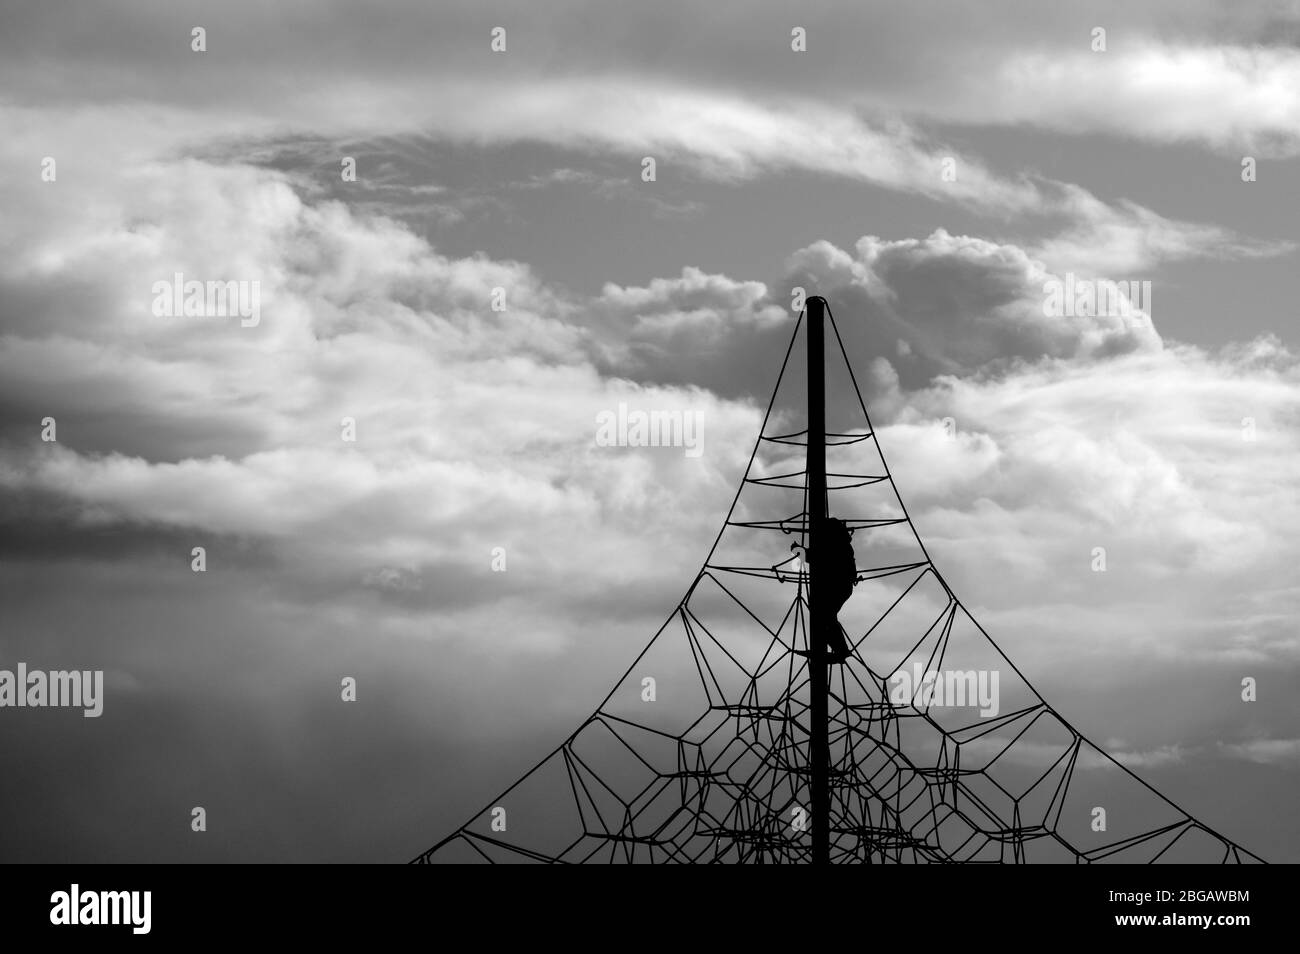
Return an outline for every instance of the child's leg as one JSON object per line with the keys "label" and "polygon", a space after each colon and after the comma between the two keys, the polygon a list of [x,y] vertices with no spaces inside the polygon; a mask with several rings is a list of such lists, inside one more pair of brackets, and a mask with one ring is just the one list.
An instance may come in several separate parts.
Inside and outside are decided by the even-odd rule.
{"label": "child's leg", "polygon": [[836,619],[828,629],[826,643],[833,660],[841,661],[848,658],[851,652],[842,627]]}

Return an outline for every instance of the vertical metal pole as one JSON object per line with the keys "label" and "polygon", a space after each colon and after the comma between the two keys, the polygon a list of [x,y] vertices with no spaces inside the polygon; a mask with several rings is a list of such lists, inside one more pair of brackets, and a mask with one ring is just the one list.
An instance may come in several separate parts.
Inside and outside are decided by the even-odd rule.
{"label": "vertical metal pole", "polygon": [[806,461],[808,500],[808,531],[807,548],[812,556],[809,568],[809,604],[808,662],[810,677],[810,771],[812,858],[814,864],[829,864],[830,820],[828,710],[828,670],[826,635],[836,623],[834,617],[827,618],[827,605],[821,598],[824,562],[818,549],[822,536],[822,523],[827,515],[826,463],[825,458],[824,329],[825,300],[819,296],[807,299],[808,424]]}

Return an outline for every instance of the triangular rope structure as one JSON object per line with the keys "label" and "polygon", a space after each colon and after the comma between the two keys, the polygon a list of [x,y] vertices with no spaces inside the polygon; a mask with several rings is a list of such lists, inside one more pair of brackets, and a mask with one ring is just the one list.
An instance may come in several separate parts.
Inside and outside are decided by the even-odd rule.
{"label": "triangular rope structure", "polygon": [[[1080,734],[1044,701],[958,599],[930,559],[885,460],[833,316],[829,320],[842,364],[827,362],[826,459],[828,513],[852,529],[859,583],[838,616],[854,652],[846,662],[829,666],[829,860],[836,863],[1257,862],[1261,859],[1199,822]],[[804,863],[813,860],[811,830],[826,821],[810,814],[809,571],[801,551],[808,531],[806,402],[778,400],[798,390],[798,353],[807,312],[796,323],[758,438],[722,529],[683,599],[596,710],[565,741],[469,821],[418,856],[414,862],[685,863]]]}

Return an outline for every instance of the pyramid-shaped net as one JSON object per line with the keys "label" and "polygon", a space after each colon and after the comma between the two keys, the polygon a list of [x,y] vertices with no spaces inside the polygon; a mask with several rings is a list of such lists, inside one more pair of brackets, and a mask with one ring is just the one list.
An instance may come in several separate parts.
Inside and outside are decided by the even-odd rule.
{"label": "pyramid-shaped net", "polygon": [[[830,665],[830,859],[843,863],[1255,862],[1258,858],[1191,817],[1084,738],[1044,701],[971,616],[930,561],[888,470],[834,321],[828,317],[826,443],[829,513],[852,528],[859,582],[838,617],[855,652],[845,664]],[[678,862],[793,863],[810,861],[812,849],[809,779],[808,572],[800,554],[806,531],[806,352],[799,319],[744,479],[713,549],[679,605],[595,712],[559,747],[461,827],[418,856],[416,862]]]}

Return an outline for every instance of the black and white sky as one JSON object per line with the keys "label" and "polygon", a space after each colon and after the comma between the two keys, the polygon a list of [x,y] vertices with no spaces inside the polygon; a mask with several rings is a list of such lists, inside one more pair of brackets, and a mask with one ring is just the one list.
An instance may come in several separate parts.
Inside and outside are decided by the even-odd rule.
{"label": "black and white sky", "polygon": [[[459,823],[588,714],[690,584],[741,479],[792,324],[792,288],[825,295],[843,326],[884,448],[918,529],[949,582],[1040,691],[1081,730],[1205,822],[1272,861],[1299,861],[1300,498],[1295,487],[1300,455],[1300,2],[698,3],[432,2],[0,3],[0,668],[105,669],[105,713],[0,709],[0,860],[405,860]],[[596,416],[620,404],[690,410],[704,421],[704,453],[596,446]],[[261,321],[155,315],[153,284],[186,278],[260,282]],[[1046,316],[1044,284],[1066,277],[1151,282],[1150,298],[1127,316]],[[191,807],[208,809],[206,837],[190,832]],[[357,678],[358,702],[340,704],[344,676]],[[194,546],[206,547],[207,572],[191,572]],[[1241,701],[1245,677],[1258,680],[1258,702]],[[57,420],[57,442],[41,441],[44,418]]]}

